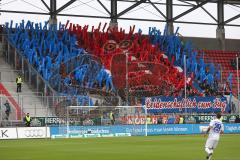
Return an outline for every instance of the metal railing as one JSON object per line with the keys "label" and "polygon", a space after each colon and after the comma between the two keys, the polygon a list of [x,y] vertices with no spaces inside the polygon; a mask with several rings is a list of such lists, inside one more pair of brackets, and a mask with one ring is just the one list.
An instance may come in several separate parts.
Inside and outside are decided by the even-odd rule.
{"label": "metal railing", "polygon": [[4,69],[6,68],[0,68],[0,82],[15,82],[16,80],[17,75],[21,72],[20,70],[8,69],[9,68]]}
{"label": "metal railing", "polygon": [[22,52],[19,51],[14,48],[10,42],[4,36],[3,40],[3,44],[7,50],[3,54],[3,56],[6,62],[12,66],[15,70],[16,71],[18,71],[18,74],[21,74],[24,81],[24,82],[29,84],[35,91],[36,92],[40,92],[44,94],[44,96],[53,95],[57,94],[56,93],[55,91],[48,83],[36,70],[31,64],[29,64],[28,60],[23,56]]}

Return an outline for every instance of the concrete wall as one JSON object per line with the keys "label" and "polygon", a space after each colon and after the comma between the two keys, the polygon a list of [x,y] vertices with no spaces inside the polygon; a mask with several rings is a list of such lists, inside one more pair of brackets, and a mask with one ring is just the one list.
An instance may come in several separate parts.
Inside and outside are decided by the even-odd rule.
{"label": "concrete wall", "polygon": [[[191,41],[194,46],[194,48],[198,49],[215,50],[221,50],[222,46],[221,48],[220,41],[217,39],[213,38],[209,38],[193,37],[183,37],[181,38],[185,41]],[[240,39],[226,39],[225,42],[225,50],[228,51],[239,51],[240,53]]]}

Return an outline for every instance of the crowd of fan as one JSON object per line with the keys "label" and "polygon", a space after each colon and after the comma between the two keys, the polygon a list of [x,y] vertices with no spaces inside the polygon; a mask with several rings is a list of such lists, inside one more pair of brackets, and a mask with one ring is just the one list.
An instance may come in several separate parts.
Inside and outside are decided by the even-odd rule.
{"label": "crowd of fan", "polygon": [[[95,88],[109,92],[115,92],[120,88],[115,88],[112,75],[107,72],[109,68],[109,64],[112,57],[106,58],[106,55],[117,54],[128,49],[130,59],[129,64],[137,62],[140,64],[144,62],[153,66],[159,66],[155,70],[150,67],[144,73],[142,77],[138,75],[138,79],[130,78],[129,80],[130,92],[139,96],[152,96],[153,94],[168,96],[181,96],[185,95],[184,89],[185,81],[183,71],[179,71],[175,66],[182,68],[186,65],[187,83],[187,96],[214,96],[231,93],[232,87],[232,74],[230,73],[224,86],[221,86],[220,81],[221,74],[220,69],[220,65],[215,66],[213,63],[207,64],[204,62],[203,58],[197,59],[197,54],[205,54],[195,50],[190,42],[185,43],[176,35],[167,35],[166,28],[163,33],[155,28],[149,28],[149,32],[148,36],[143,36],[141,30],[134,34],[134,26],[127,35],[124,30],[110,30],[109,28],[104,32],[106,24],[100,33],[100,27],[92,31],[91,35],[87,32],[88,28],[87,26],[80,28],[73,25],[66,30],[62,25],[58,31],[56,28],[47,28],[47,23],[42,27],[41,23],[33,25],[29,20],[25,25],[24,21],[13,29],[12,22],[6,25],[9,40],[37,70],[42,75],[45,80],[53,82],[56,87],[59,85],[55,83],[61,83],[62,88],[62,94],[70,94],[67,90],[71,90],[71,94],[77,94],[76,85],[81,88]],[[105,66],[102,65],[92,58],[84,59],[83,55],[87,54],[86,49],[94,55],[99,57]],[[115,44],[114,50],[106,52],[105,46],[111,39],[111,45]],[[74,68],[69,67],[72,59],[78,57]],[[158,68],[163,68],[167,68],[165,74],[160,73]],[[134,69],[128,73],[137,72]],[[119,48],[116,46],[122,46]]]}
{"label": "crowd of fan", "polygon": [[[85,68],[85,73],[75,71],[73,76],[68,75],[65,73],[70,73],[72,68],[69,69],[67,65],[69,60],[70,62],[74,57],[78,57],[82,55],[87,54],[82,48],[78,48],[76,44],[76,40],[75,36],[70,35],[68,31],[61,28],[60,30],[56,30],[56,28],[48,28],[46,22],[44,26],[40,23],[35,24],[29,21],[25,24],[24,20],[21,24],[16,24],[14,29],[12,20],[11,23],[6,23],[6,31],[8,34],[8,39],[16,48],[28,61],[42,76],[45,80],[55,82],[51,84],[55,86],[60,86],[65,88],[58,91],[63,91],[60,94],[68,93],[73,95],[77,92],[70,93],[63,89],[70,89],[72,87],[67,85],[72,83],[67,82],[71,77],[71,81],[75,79],[79,86],[88,87],[93,87],[92,83],[93,79],[89,79],[90,75],[96,79],[96,81],[102,81],[98,84],[106,83],[105,86],[108,86],[109,90],[113,88],[111,77],[107,71],[100,69],[104,66],[102,66],[96,62],[90,67],[86,61],[85,63],[83,57],[81,63],[77,63],[79,68]],[[97,68],[93,76],[91,71],[93,67]],[[64,65],[65,70],[61,73],[61,66]],[[82,78],[85,82],[85,84],[89,86],[83,86]],[[90,58],[90,62],[94,60]],[[76,91],[75,89],[70,91]],[[53,77],[54,81],[52,79]]]}

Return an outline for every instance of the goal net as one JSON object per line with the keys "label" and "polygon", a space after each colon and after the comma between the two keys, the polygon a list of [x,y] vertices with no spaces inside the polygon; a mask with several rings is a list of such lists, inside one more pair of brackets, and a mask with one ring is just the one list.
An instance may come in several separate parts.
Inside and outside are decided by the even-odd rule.
{"label": "goal net", "polygon": [[147,136],[147,130],[148,124],[153,124],[155,120],[150,117],[147,112],[146,108],[142,106],[69,106],[64,109],[65,114],[63,114],[65,121],[59,125],[58,130],[52,138],[56,138],[57,136],[69,138],[94,137],[109,137],[130,136],[140,135]]}

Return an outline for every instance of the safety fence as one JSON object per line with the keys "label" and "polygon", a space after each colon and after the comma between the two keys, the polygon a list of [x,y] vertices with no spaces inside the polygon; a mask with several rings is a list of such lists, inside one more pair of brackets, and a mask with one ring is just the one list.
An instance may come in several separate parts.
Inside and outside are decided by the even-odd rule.
{"label": "safety fence", "polygon": [[[67,113],[67,106],[83,106],[88,107],[89,110],[97,112],[111,111],[115,110],[119,106],[123,106],[126,108],[132,107],[136,110],[134,113],[130,112],[125,114],[134,115],[136,114],[141,110],[147,107],[148,114],[155,115],[178,115],[195,116],[201,115],[206,116],[211,115],[217,112],[222,112],[227,115],[236,115],[240,112],[237,110],[237,106],[231,105],[226,98],[222,99],[214,97],[189,97],[185,100],[180,97],[158,97],[157,96],[158,100],[152,99],[152,102],[150,104],[149,98],[144,98],[139,103],[139,99],[135,97],[132,97],[133,101],[133,106],[124,106],[124,103],[116,97],[95,95],[90,95],[91,99],[80,99],[76,96],[44,96],[43,94],[36,92],[23,93],[25,92],[19,94],[15,93],[11,93],[11,96],[7,96],[2,94],[0,96],[0,120],[22,120],[27,112],[33,117],[65,117]],[[6,101],[8,101],[10,108],[10,112],[8,117],[6,119]],[[135,109],[139,107],[139,110]],[[124,110],[121,110],[122,114]]]}
{"label": "safety fence", "polygon": [[[84,104],[88,106],[88,105],[92,104],[92,106],[99,106],[97,107],[105,106],[109,106],[113,104],[117,106],[121,104],[117,97],[105,96],[99,96],[95,95],[91,96],[91,99],[87,98],[86,99],[80,98],[73,96],[45,96],[41,93],[37,92],[20,92],[22,93],[11,92],[8,96],[0,92],[0,120],[22,120],[27,112],[28,113],[33,117],[48,117],[59,116],[63,115],[67,106],[75,105],[75,106]],[[10,112],[8,117],[6,113],[7,108],[5,104],[8,102],[10,106]]]}

